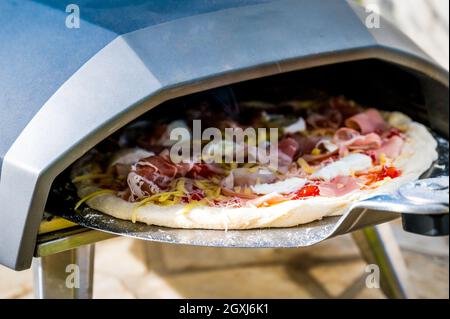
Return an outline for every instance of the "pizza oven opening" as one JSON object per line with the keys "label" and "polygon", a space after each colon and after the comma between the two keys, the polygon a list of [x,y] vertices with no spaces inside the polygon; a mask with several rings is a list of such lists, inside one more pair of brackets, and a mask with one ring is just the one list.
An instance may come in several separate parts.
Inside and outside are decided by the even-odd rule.
{"label": "pizza oven opening", "polygon": [[[154,123],[161,119],[167,123],[171,121],[201,119],[204,126],[208,127],[208,121],[219,117],[233,119],[251,117],[248,109],[256,112],[270,104],[272,112],[287,115],[300,112],[297,108],[306,107],[309,101],[318,101],[341,96],[367,107],[374,107],[379,109],[400,111],[429,127],[442,136],[448,137],[448,122],[435,115],[441,113],[449,115],[445,106],[448,102],[448,95],[442,93],[441,100],[428,100],[427,96],[436,96],[436,94],[428,94],[427,90],[446,90],[434,82],[427,82],[426,78],[410,70],[379,60],[367,60],[341,63],[259,78],[199,92],[169,100],[151,109],[98,144],[96,148],[107,152],[113,148],[123,136],[132,141],[127,147],[141,146],[138,136],[143,134],[148,128],[145,123]],[[66,215],[72,213],[78,198],[74,187],[70,181],[70,167],[58,176],[53,182],[46,206],[46,212],[57,215]],[[252,105],[252,108],[241,108],[240,105]]]}
{"label": "pizza oven opening", "polygon": [[[437,84],[430,85],[418,74],[406,69],[380,60],[373,59],[335,64],[270,76],[237,83],[172,99],[158,105],[113,134],[98,145],[106,149],[111,146],[108,142],[113,139],[118,140],[126,129],[132,135],[142,131],[132,129],[143,122],[153,123],[160,119],[177,120],[189,118],[204,120],[208,125],[208,118],[215,118],[219,116],[233,118],[252,115],[242,114],[239,106],[243,103],[252,103],[255,109],[264,108],[264,104],[277,106],[272,111],[288,115],[295,111],[296,101],[305,102],[342,96],[365,106],[388,110],[394,110],[403,112],[412,118],[436,130],[442,135],[447,136],[447,126],[442,124],[438,117],[433,116],[445,102],[446,94],[442,95],[442,101],[426,100],[426,90],[446,90]],[[53,212],[57,214],[61,206],[68,208],[74,203],[65,201],[60,201],[67,196],[61,196],[61,192],[68,192],[66,187],[61,188],[68,180],[69,171],[66,170],[58,176],[53,184],[47,205],[47,212]]]}

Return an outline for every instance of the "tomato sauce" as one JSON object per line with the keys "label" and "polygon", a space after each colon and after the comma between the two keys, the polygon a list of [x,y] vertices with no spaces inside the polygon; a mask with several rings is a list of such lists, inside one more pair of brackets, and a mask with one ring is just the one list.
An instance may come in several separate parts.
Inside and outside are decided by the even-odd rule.
{"label": "tomato sauce", "polygon": [[307,185],[296,192],[295,191],[295,195],[292,199],[296,200],[297,199],[301,199],[307,197],[313,197],[318,196],[320,195],[320,191],[318,186],[314,185]]}
{"label": "tomato sauce", "polygon": [[394,179],[400,176],[401,176],[401,171],[398,169],[394,167],[383,166],[382,169],[377,172],[373,172],[365,175],[360,175],[363,177],[367,178],[368,182],[365,184],[369,185],[376,182],[381,181],[388,177],[392,179]]}

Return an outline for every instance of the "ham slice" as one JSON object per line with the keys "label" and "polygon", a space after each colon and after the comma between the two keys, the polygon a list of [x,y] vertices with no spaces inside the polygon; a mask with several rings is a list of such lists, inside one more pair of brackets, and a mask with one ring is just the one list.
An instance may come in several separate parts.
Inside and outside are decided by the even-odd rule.
{"label": "ham slice", "polygon": [[397,136],[393,136],[382,144],[381,147],[376,150],[369,152],[369,156],[370,155],[374,158],[376,163],[378,163],[380,158],[381,154],[383,154],[389,158],[394,158],[398,157],[401,153],[404,144],[404,140],[401,137]]}
{"label": "ham slice", "polygon": [[356,139],[352,144],[348,146],[350,150],[361,150],[376,149],[382,146],[382,141],[379,135],[375,133],[370,133],[366,135]]}
{"label": "ham slice", "polygon": [[345,127],[338,129],[335,133],[333,137],[333,142],[337,145],[348,145],[352,143],[355,139],[360,137],[361,136],[359,132],[354,129]]}
{"label": "ham slice", "polygon": [[374,133],[370,133],[366,135],[362,135],[357,131],[351,128],[340,128],[335,134],[333,138],[333,142],[341,148],[344,147],[350,150],[363,150],[376,149],[382,146],[382,139],[378,134]]}
{"label": "ham slice", "polygon": [[367,134],[375,132],[383,132],[389,128],[389,125],[385,121],[379,112],[375,109],[368,109],[367,111],[360,113],[349,118],[345,122],[345,124],[348,128],[352,128],[358,131],[362,134]]}
{"label": "ham slice", "polygon": [[338,176],[330,181],[319,185],[320,195],[328,197],[336,197],[345,195],[353,191],[360,189],[360,180],[357,178],[349,176]]}

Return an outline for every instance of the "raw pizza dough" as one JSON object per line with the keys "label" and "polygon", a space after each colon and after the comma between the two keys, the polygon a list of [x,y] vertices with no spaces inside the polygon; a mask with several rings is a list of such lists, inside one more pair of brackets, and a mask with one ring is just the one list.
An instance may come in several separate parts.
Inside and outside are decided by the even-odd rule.
{"label": "raw pizza dough", "polygon": [[[412,122],[407,132],[407,139],[400,156],[393,163],[395,167],[400,168],[403,174],[399,177],[388,181],[376,189],[355,191],[340,197],[313,197],[308,199],[292,200],[267,207],[254,208],[250,207],[230,208],[199,206],[186,211],[181,204],[170,206],[147,205],[136,209],[135,204],[124,200],[112,194],[99,195],[87,201],[87,205],[96,210],[120,219],[131,220],[134,214],[137,221],[151,225],[155,225],[176,228],[219,229],[245,229],[275,227],[290,227],[315,221],[327,216],[342,215],[350,203],[381,193],[391,193],[404,183],[418,179],[422,173],[426,171],[438,157],[436,149],[437,143],[426,127],[416,122]],[[76,183],[79,197],[82,198],[100,189],[87,179]],[[91,173],[92,166],[89,162],[81,160],[74,168],[72,172],[73,177]]]}

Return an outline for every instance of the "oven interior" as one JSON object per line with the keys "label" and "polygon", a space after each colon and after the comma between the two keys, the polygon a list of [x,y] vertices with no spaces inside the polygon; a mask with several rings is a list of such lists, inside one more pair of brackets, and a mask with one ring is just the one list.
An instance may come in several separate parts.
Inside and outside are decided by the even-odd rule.
{"label": "oven interior", "polygon": [[[295,100],[303,101],[327,98],[331,96],[344,96],[362,105],[387,110],[397,110],[426,125],[436,133],[448,140],[448,89],[443,85],[411,70],[379,60],[367,60],[348,62],[319,67],[265,77],[238,83],[169,100],[150,110],[128,125],[143,120],[154,121],[161,118],[178,119],[183,118],[191,108],[202,104],[205,110],[199,115],[200,119],[219,114],[236,114],[236,110],[241,102],[252,101],[260,101],[276,104],[278,112],[287,114],[292,111],[291,106],[285,102]],[[75,190],[69,179],[70,166],[58,176],[53,182],[46,206],[46,212],[52,215],[69,216],[75,213],[74,208],[77,198]],[[108,147],[108,138],[95,147]],[[122,134],[123,128],[111,135],[113,137]]]}

